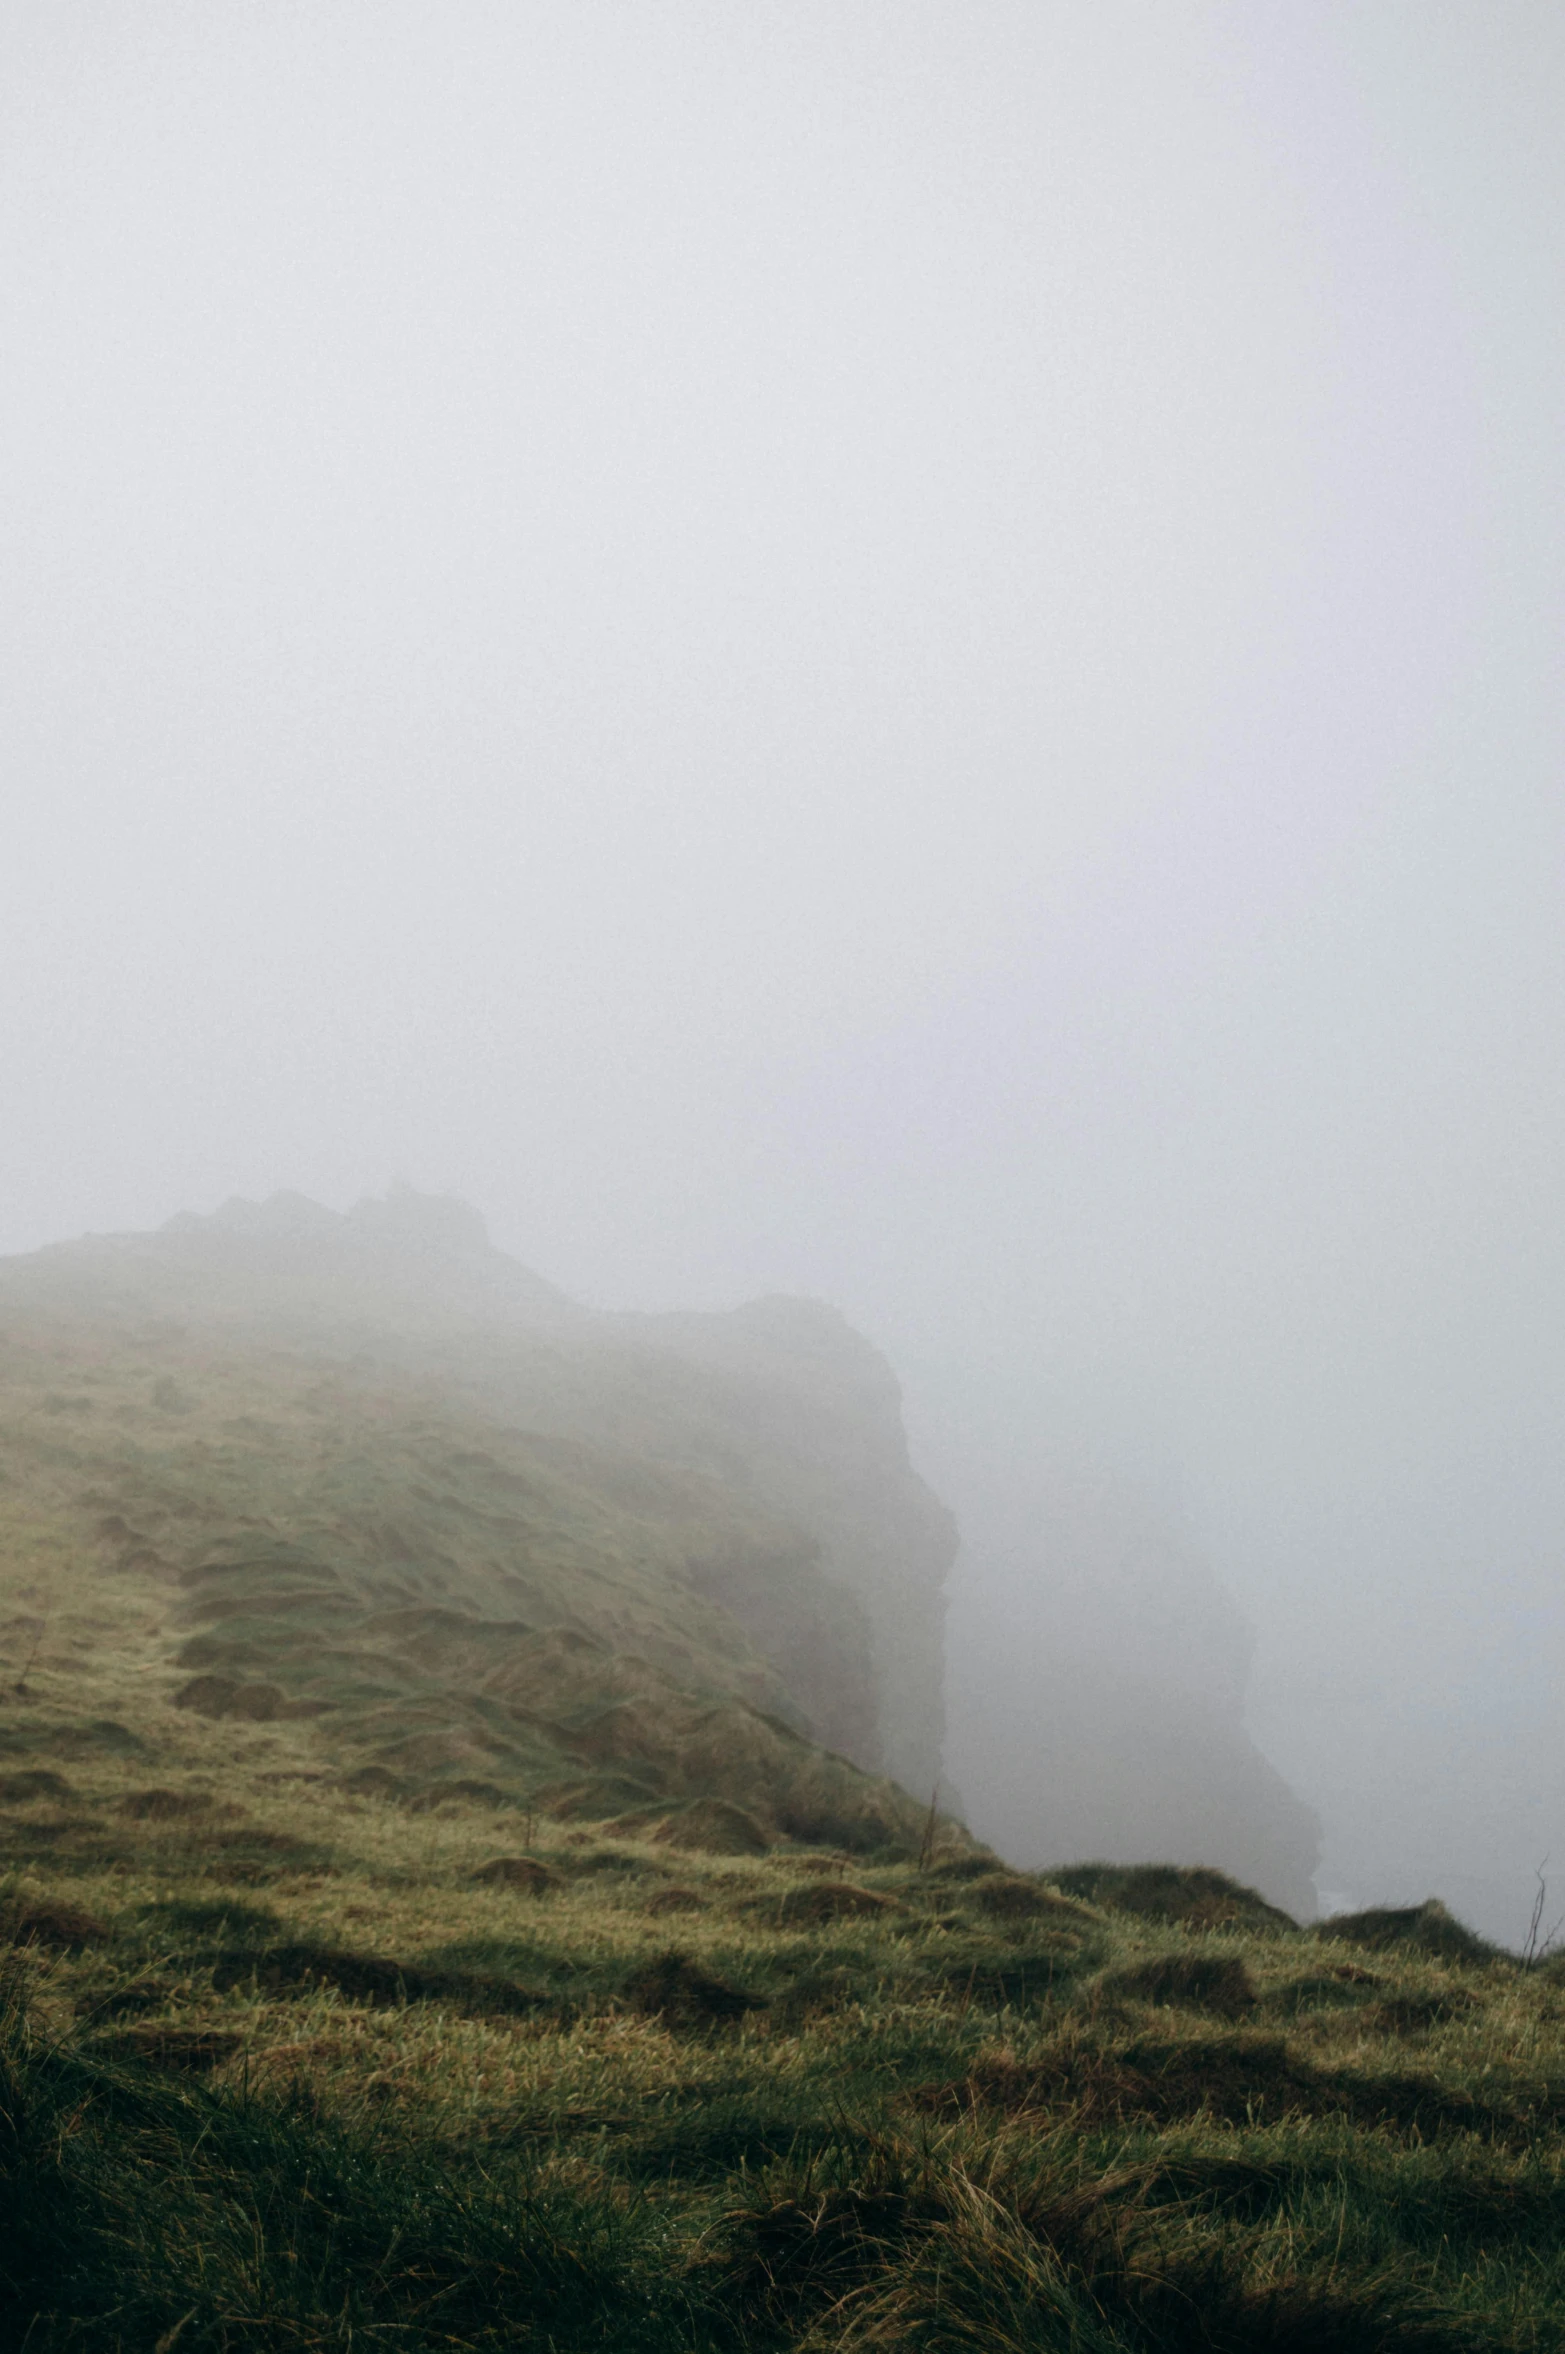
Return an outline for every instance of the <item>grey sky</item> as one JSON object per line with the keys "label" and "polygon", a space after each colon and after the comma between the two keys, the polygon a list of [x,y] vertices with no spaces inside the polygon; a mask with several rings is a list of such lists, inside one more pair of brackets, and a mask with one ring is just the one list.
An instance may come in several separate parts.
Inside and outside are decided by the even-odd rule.
{"label": "grey sky", "polygon": [[69,5],[7,7],[0,89],[0,794],[0,1249],[291,1185],[339,1205],[396,1174],[477,1201],[507,1245],[579,1294],[613,1304],[718,1304],[768,1287],[828,1293],[904,1367],[920,1449],[970,1532],[955,1629],[956,1761],[970,1784],[1025,1729],[1027,1662],[1059,1607],[1027,1536],[1054,1465],[1090,1462],[1161,1498],[1260,1631],[1250,1723],[1329,1828],[1327,1882],[1362,1896],[1441,1890],[1495,1924],[1565,1837],[1562,1397],[1562,527],[1565,523],[1565,19],[1555,5],[1035,5]]}

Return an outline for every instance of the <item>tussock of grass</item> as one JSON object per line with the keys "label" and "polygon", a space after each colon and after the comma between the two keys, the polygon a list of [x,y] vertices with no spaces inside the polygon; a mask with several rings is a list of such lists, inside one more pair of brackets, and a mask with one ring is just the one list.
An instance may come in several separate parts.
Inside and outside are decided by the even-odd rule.
{"label": "tussock of grass", "polygon": [[624,1984],[625,1997],[636,2009],[678,2027],[705,2028],[736,2023],[749,2013],[767,2008],[767,1998],[712,1975],[686,1954],[672,1949],[633,1973]]}
{"label": "tussock of grass", "polygon": [[816,1926],[846,1918],[874,1917],[895,1910],[894,1901],[889,1895],[839,1880],[817,1879],[801,1887],[787,1889],[776,1902],[776,1914],[780,1923]]}
{"label": "tussock of grass", "polygon": [[1194,1929],[1242,1928],[1254,1934],[1296,1927],[1287,1915],[1223,1873],[1203,1867],[1189,1868],[1155,1864],[1126,1867],[1083,1863],[1053,1873],[1049,1876],[1062,1893],[1152,1921],[1181,1924]]}
{"label": "tussock of grass", "polygon": [[1154,1960],[1108,1974],[1104,1981],[1106,1990],[1159,2005],[1179,2005],[1236,2019],[1244,2016],[1256,2006],[1256,1992],[1245,1960],[1239,1955],[1184,1952],[1159,1956]]}
{"label": "tussock of grass", "polygon": [[1435,1899],[1414,1908],[1375,1908],[1348,1915],[1339,1915],[1318,1924],[1317,1935],[1343,1943],[1378,1951],[1398,1948],[1455,1961],[1478,1963],[1492,1957],[1497,1949],[1457,1920]]}
{"label": "tussock of grass", "polygon": [[1442,2354],[1508,2342],[1495,2317],[1443,2303],[1416,2260],[1330,2250],[1322,2235],[1244,2230],[1221,2223],[1192,2191],[1215,2191],[1231,2217],[1235,2176],[1275,2206],[1294,2186],[1285,2169],[1228,2164],[1220,2170],[1187,2164],[1176,2176],[1155,2164],[1119,2163],[1088,2172],[1069,2137],[1047,2130],[1030,2139],[932,2146],[888,2139],[858,2150],[842,2147],[767,2171],[750,2199],[730,2206],[711,2235],[706,2260],[721,2295],[739,2314],[769,2323],[781,2342],[809,2348],[973,2347],[1171,2354],[1275,2354],[1378,2354],[1383,2349]]}
{"label": "tussock of grass", "polygon": [[53,1949],[68,1953],[109,1942],[112,1933],[107,1925],[93,1914],[65,1900],[21,1902],[0,1914],[0,1932],[14,1947]]}
{"label": "tussock of grass", "polygon": [[471,1876],[475,1883],[537,1896],[546,1894],[562,1885],[560,1874],[532,1856],[504,1856],[493,1859],[477,1868]]}

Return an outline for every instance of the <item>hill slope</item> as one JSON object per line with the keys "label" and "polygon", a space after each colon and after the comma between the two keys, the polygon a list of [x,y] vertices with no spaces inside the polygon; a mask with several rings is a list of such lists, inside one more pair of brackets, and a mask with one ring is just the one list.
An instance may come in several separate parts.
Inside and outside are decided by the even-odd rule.
{"label": "hill slope", "polygon": [[914,1620],[949,1528],[906,1467],[888,1374],[827,1312],[770,1302],[735,1319],[592,1319],[488,1250],[461,1212],[400,1199],[341,1221],[292,1201],[0,1268],[0,2342],[60,2354],[288,2354],[360,2344],[415,2353],[859,2354],[911,2346],[1000,2354],[1536,2354],[1565,2340],[1565,2055],[1557,1973],[1489,1950],[1434,1905],[1304,1928],[1216,1871],[1097,1864],[1019,1875],[815,1733],[844,1725],[863,1748],[919,1682],[928,1623],[897,1649],[882,1618],[905,1547]]}
{"label": "hill slope", "polygon": [[573,2354],[607,2346],[668,2354],[854,2354],[905,2346],[1016,2354],[1530,2354],[1565,2343],[1565,2059],[1557,1978],[1492,1953],[1434,1906],[1302,1930],[1218,1873],[1088,1867],[1047,1880],[1002,1872],[943,1837],[926,1867],[794,1843],[740,1857],[517,1811],[450,1787],[428,1814],[321,1766],[319,1719],[205,1717],[160,1703],[153,1632],[110,1604],[61,1622],[50,1706],[12,1690],[0,1726],[0,2340],[43,2354],[285,2354],[365,2343],[413,2354]]}
{"label": "hill slope", "polygon": [[[307,1726],[320,1761],[427,1805],[453,1780],[555,1811],[664,1820],[702,1800],[743,1810],[729,1838],[821,1836],[860,1846],[918,1842],[923,1810],[873,1768],[887,1745],[926,1765],[939,1713],[925,1717],[922,1752],[881,1728],[939,1668],[938,1578],[950,1548],[949,1522],[908,1468],[889,1373],[830,1311],[770,1302],[738,1319],[594,1319],[490,1248],[471,1213],[404,1194],[343,1219],[294,1199],[35,1255],[0,1268],[0,1538],[15,1630],[40,1707],[70,1704],[71,1653],[95,1614],[142,1628],[150,1687],[186,1711]],[[876,1578],[883,1619],[902,1628],[876,1658]],[[888,1564],[907,1572],[901,1612],[890,1610]]]}

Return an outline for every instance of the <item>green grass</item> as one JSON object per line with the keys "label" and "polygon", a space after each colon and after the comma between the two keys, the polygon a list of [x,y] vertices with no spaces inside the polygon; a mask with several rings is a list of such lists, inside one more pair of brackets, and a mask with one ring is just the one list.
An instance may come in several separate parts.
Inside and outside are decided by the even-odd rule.
{"label": "green grass", "polygon": [[[469,1804],[429,1817],[279,1772],[264,1748],[222,1764],[223,1805],[251,1807],[284,1844],[264,1892],[227,1874],[233,1850],[193,1850],[187,1815],[125,1808],[127,1795],[177,1787],[178,1766],[100,1754],[71,1773],[73,1821],[135,1827],[138,1850],[105,1860],[87,1835],[69,1869],[41,1865],[22,1837],[4,1891],[8,1935],[0,2137],[0,2341],[37,2349],[548,2348],[1197,2350],[1542,2348],[1565,2342],[1565,2016],[1556,1979],[1498,1954],[1431,1952],[1418,1922],[1337,1936],[1254,1918],[1218,1928],[1092,1902],[1034,1877],[782,1847],[757,1858],[704,1854]],[[540,1894],[473,1876],[527,1829],[549,1876]],[[218,1727],[172,1718],[186,1781],[219,1785]],[[62,1803],[46,1785],[7,1801],[7,1833]],[[1216,1883],[1190,1875],[1191,1905],[1210,1907]]]}
{"label": "green grass", "polygon": [[[895,1786],[812,1742],[796,1699],[736,1617],[709,1594],[723,1564],[757,1563],[790,1604],[771,1618],[828,1621],[833,1607],[809,1536],[779,1520],[739,1482],[512,1427],[455,1388],[343,1366],[314,1348],[292,1355],[237,1334],[183,1344],[181,1409],[171,1413],[135,1340],[108,1319],[83,1331],[44,1316],[0,1329],[0,1673],[35,1704],[0,1713],[0,1775],[95,1751],[134,1750],[141,1677],[188,1715],[229,1726],[236,1751],[248,1726],[322,1723],[331,1767],[410,1805],[433,1808],[474,1795],[596,1821],[637,1814],[677,1838],[682,1813],[717,1801],[779,1829],[864,1850],[919,1844],[923,1809]],[[87,1658],[100,1704],[90,1719],[78,1704]]]}
{"label": "green grass", "polygon": [[[1023,2354],[1531,2354],[1565,2344],[1565,1983],[1486,1946],[1434,1906],[1301,1927],[1217,1873],[1083,1864],[1018,1875],[941,1821],[924,1849],[922,1809],[798,1737],[758,1657],[682,1577],[679,1561],[745,1529],[696,1479],[591,1491],[591,1467],[387,1385],[372,1389],[287,1359],[180,1363],[174,1404],[126,1346],[10,1351],[0,1392],[0,2344],[39,2354],[304,2354],[304,2350],[691,2349],[693,2354]],[[179,1705],[198,1676],[218,1679],[220,1706]]]}

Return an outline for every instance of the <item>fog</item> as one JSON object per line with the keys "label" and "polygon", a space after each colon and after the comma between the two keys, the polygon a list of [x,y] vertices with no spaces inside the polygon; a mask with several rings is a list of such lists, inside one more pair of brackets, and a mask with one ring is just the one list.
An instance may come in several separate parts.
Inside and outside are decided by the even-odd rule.
{"label": "fog", "polygon": [[60,4],[7,9],[1,91],[0,1250],[293,1187],[340,1207],[397,1177],[476,1202],[508,1249],[596,1304],[717,1307],[772,1289],[834,1299],[899,1366],[917,1455],[964,1526],[951,1614],[951,1768],[976,1823],[1020,1855],[1050,1851],[1060,1726],[1047,1694],[1158,1676],[1234,1713],[1324,1828],[1323,1902],[1442,1897],[1492,1933],[1519,1936],[1546,1855],[1565,1886],[1565,1586],[1561,580],[1565,528],[1565,16],[1547,0],[1307,8],[865,0],[760,5]]}

